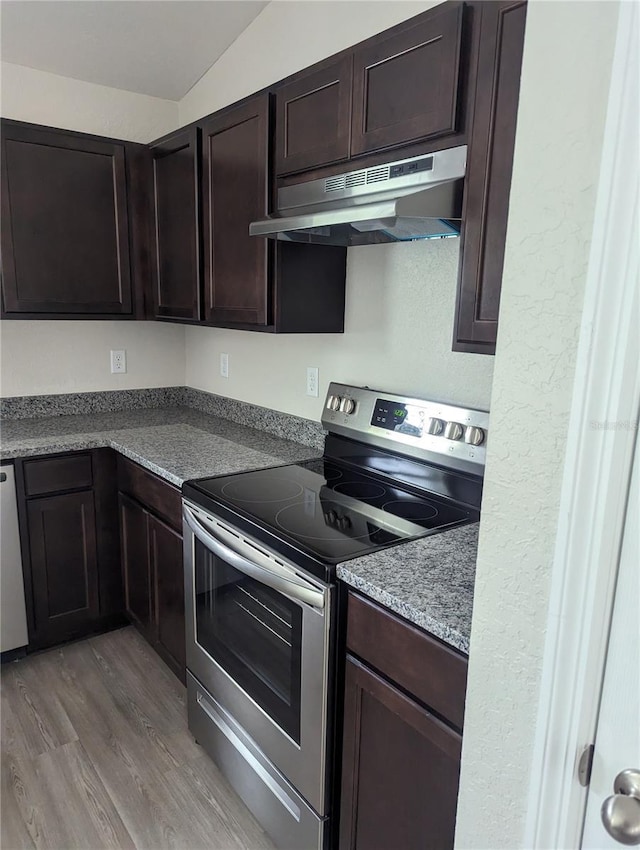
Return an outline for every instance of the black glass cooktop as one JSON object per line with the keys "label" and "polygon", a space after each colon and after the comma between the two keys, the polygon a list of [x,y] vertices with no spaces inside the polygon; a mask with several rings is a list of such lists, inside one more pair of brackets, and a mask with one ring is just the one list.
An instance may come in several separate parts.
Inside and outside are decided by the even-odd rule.
{"label": "black glass cooktop", "polygon": [[198,491],[263,527],[273,534],[312,556],[333,564],[398,543],[421,537],[442,529],[478,519],[476,512],[431,494],[417,495],[379,478],[361,473],[331,460],[318,459],[296,464],[270,468],[189,482],[189,489]]}

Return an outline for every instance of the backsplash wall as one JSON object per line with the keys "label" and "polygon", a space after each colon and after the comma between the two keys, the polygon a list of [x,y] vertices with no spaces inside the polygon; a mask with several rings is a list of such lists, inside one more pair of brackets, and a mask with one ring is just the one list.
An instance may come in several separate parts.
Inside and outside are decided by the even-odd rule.
{"label": "backsplash wall", "polygon": [[[0,396],[5,397],[180,386],[184,384],[185,365],[184,350],[184,332],[182,326],[147,322],[101,321],[4,320],[1,329]],[[112,349],[125,349],[127,359],[127,372],[123,374],[110,374],[110,353]]]}
{"label": "backsplash wall", "polygon": [[[489,407],[494,357],[451,352],[459,242],[456,238],[434,241],[350,248],[348,252],[345,334],[275,335],[195,327],[186,329],[186,385],[312,419],[320,418],[324,392],[330,379],[483,408]],[[319,367],[320,398],[311,398],[306,395],[306,366]],[[220,376],[219,361],[221,352],[229,354],[229,379]]]}
{"label": "backsplash wall", "polygon": [[[330,380],[361,384],[485,408],[489,407],[494,357],[451,352],[459,239],[425,243],[372,246],[348,249],[345,334],[280,336],[219,329],[188,327],[186,331],[186,385],[313,419],[320,417],[322,400],[305,395],[306,366],[319,367],[321,398]],[[188,123],[436,4],[432,2],[294,2],[271,2],[180,103],[180,124]],[[222,352],[229,354],[229,379],[220,377],[219,360]]]}

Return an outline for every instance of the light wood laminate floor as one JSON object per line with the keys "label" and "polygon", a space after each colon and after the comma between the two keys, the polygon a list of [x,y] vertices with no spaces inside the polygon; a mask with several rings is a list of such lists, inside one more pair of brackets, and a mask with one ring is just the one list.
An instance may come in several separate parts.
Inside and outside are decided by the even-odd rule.
{"label": "light wood laminate floor", "polygon": [[273,845],[187,729],[186,690],[131,626],[2,666],[1,709],[1,850],[97,850],[101,848],[200,850],[274,850]]}

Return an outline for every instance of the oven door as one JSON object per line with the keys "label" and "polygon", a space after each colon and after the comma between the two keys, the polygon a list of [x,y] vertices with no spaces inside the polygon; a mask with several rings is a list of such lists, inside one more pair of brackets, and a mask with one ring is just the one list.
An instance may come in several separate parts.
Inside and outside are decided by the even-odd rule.
{"label": "oven door", "polygon": [[245,731],[265,755],[322,817],[326,812],[326,756],[329,647],[332,588],[310,576],[187,500],[183,501],[187,648],[187,668]]}

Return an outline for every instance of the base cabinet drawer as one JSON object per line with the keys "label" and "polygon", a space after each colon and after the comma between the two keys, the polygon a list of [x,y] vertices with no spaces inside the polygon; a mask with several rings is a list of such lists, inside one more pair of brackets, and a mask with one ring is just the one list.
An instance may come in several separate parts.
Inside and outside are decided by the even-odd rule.
{"label": "base cabinet drawer", "polygon": [[69,490],[92,488],[93,482],[91,455],[87,453],[82,453],[75,455],[70,455],[32,459],[23,462],[25,492],[28,497],[44,495]]}
{"label": "base cabinet drawer", "polygon": [[158,476],[138,464],[118,455],[118,490],[133,498],[139,503],[148,507],[152,512],[166,521],[179,531],[182,526],[182,507],[180,490]]}
{"label": "base cabinet drawer", "polygon": [[462,729],[468,664],[466,658],[458,652],[370,600],[350,592],[348,603],[347,649],[414,696],[417,700],[433,709],[458,729]]}

